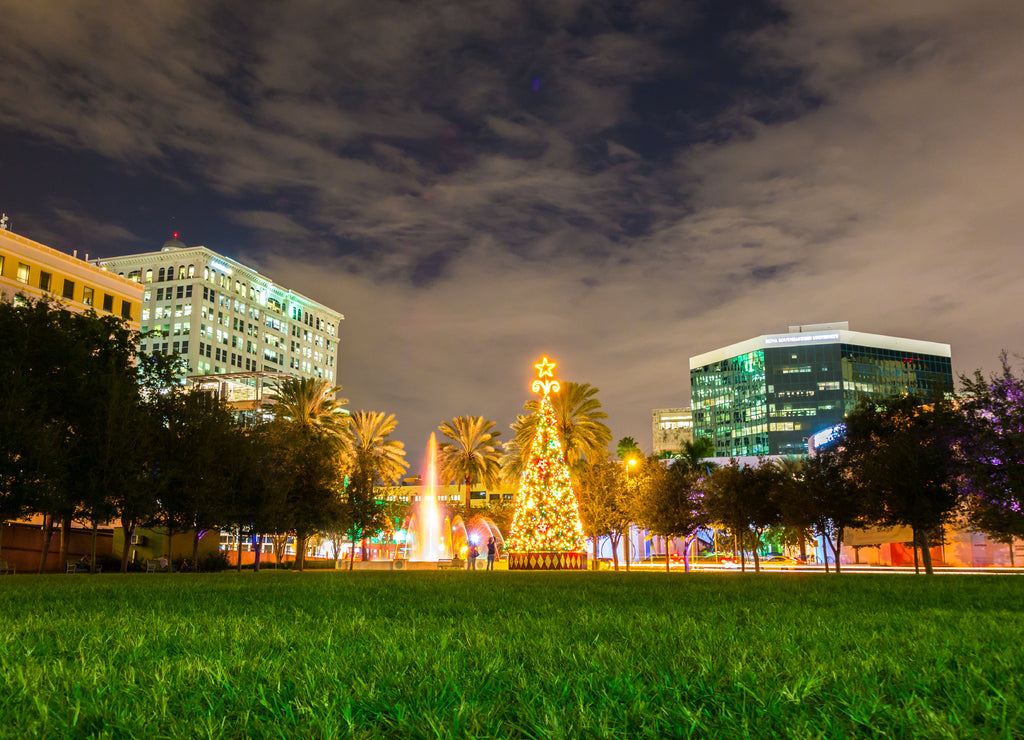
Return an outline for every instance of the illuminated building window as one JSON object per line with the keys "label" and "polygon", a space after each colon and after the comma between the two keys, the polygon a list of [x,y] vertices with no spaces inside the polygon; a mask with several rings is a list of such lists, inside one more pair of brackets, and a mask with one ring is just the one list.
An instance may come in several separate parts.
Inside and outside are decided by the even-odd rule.
{"label": "illuminated building window", "polygon": [[93,306],[94,298],[94,288],[87,286],[83,286],[83,303],[89,306]]}
{"label": "illuminated building window", "polygon": [[21,283],[28,284],[30,279],[30,266],[23,263],[19,263],[17,273],[16,280]]}

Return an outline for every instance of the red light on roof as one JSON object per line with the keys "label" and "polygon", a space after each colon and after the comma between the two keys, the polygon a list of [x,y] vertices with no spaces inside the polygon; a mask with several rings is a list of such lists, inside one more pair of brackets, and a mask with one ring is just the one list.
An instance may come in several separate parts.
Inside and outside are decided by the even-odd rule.
{"label": "red light on roof", "polygon": [[173,233],[173,238],[176,239],[180,238],[179,237],[178,231]]}

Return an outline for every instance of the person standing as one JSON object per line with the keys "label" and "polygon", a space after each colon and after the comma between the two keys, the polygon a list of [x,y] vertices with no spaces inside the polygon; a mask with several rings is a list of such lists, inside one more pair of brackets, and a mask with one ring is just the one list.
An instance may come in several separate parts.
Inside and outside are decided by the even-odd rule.
{"label": "person standing", "polygon": [[487,565],[486,570],[493,571],[496,552],[496,544],[493,536],[489,538],[487,545]]}
{"label": "person standing", "polygon": [[479,556],[479,551],[475,544],[470,546],[470,550],[468,556],[468,570],[476,570],[476,561]]}

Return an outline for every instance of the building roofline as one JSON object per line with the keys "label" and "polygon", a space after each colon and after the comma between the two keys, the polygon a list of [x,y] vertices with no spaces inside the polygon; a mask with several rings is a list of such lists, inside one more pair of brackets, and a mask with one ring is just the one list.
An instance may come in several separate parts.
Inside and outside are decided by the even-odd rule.
{"label": "building roofline", "polygon": [[691,371],[711,364],[755,351],[784,346],[798,346],[844,344],[865,346],[945,357],[951,357],[951,349],[949,344],[881,335],[854,331],[826,329],[818,332],[794,332],[762,335],[698,355],[691,357],[689,363]]}
{"label": "building roofline", "polygon": [[0,231],[0,235],[28,247],[39,250],[68,264],[101,272],[115,281],[125,284],[133,289],[141,289],[140,285],[136,282],[120,276],[90,261],[85,260],[40,243],[6,229]]}
{"label": "building roofline", "polygon": [[144,262],[156,257],[173,254],[180,255],[191,252],[211,254],[228,265],[252,274],[282,292],[301,300],[317,306],[337,316],[339,321],[345,320],[344,314],[315,299],[283,286],[268,276],[251,267],[202,245],[197,245],[189,247],[157,250],[130,255],[97,259],[96,263]]}

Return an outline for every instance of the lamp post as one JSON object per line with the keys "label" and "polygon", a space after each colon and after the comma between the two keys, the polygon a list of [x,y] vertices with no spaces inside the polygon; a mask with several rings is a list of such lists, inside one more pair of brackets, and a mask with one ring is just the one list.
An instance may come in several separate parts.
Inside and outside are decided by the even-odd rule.
{"label": "lamp post", "polygon": [[[624,535],[624,559],[626,570],[629,573],[631,542],[631,535],[632,523],[627,521],[626,529]],[[629,476],[630,468],[636,465],[637,462],[635,457],[630,457],[625,462],[626,481],[627,497],[629,494]]]}

